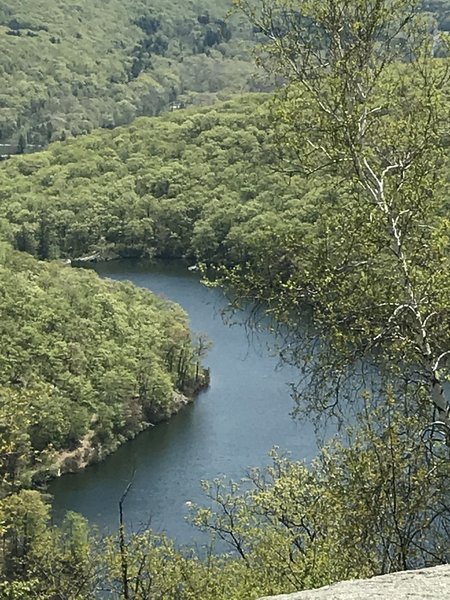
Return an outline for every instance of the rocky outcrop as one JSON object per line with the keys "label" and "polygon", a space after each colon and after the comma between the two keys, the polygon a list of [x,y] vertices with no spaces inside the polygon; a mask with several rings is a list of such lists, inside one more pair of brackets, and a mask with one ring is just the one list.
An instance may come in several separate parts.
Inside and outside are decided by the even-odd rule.
{"label": "rocky outcrop", "polygon": [[192,395],[187,396],[179,391],[174,391],[172,397],[172,403],[153,407],[153,410],[149,414],[150,427],[151,426],[167,420],[176,414],[186,406],[190,404],[194,401],[194,396]]}
{"label": "rocky outcrop", "polygon": [[315,590],[309,590],[291,594],[269,597],[259,600],[442,600],[450,597],[450,564],[421,570],[400,572],[371,578],[364,580],[354,580],[341,582]]}

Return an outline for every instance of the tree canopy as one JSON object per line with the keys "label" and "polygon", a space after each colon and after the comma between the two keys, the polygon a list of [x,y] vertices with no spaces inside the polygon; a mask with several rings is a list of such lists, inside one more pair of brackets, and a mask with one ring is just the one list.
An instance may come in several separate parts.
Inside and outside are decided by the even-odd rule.
{"label": "tree canopy", "polygon": [[[0,99],[0,155],[33,151],[52,141],[87,133],[98,127],[114,127],[131,121],[137,116],[158,114],[164,110],[185,105],[211,103],[237,92],[267,90],[273,86],[273,81],[259,75],[252,61],[252,50],[261,38],[260,31],[236,13],[230,17],[231,0],[187,2],[161,0],[153,1],[112,0],[108,2],[81,0],[75,6],[66,0],[5,0],[0,8],[0,73],[3,83]],[[448,31],[450,8],[447,0],[423,1],[423,9],[433,15],[437,27]]]}
{"label": "tree canopy", "polygon": [[445,194],[448,166],[445,155],[448,136],[448,58],[436,58],[437,49],[446,45],[446,37],[430,31],[430,22],[415,1],[312,2],[298,2],[271,2],[253,10],[251,3],[239,3],[269,39],[260,56],[267,68],[283,72],[288,83],[279,94],[274,113],[278,129],[277,135],[285,165],[307,177],[311,185],[326,178],[341,190],[333,202],[322,202],[323,209],[316,224],[322,234],[307,251],[310,265],[293,271],[284,286],[291,300],[300,296],[315,306],[314,328],[322,327],[327,346],[314,354],[312,361],[326,385],[313,390],[327,404],[355,364],[366,356],[391,380],[418,390],[417,408],[429,399],[429,422],[450,441],[449,403],[445,398],[444,382],[448,380],[449,289],[448,284],[449,260]]}
{"label": "tree canopy", "polygon": [[146,1],[112,0],[108,2],[81,0],[75,5],[67,1],[45,0],[5,0],[0,8],[0,41],[2,90],[0,94],[0,143],[5,145],[0,154],[30,151],[45,145],[50,141],[87,133],[97,127],[111,127],[127,123],[139,115],[153,115],[178,105],[210,102],[218,97],[242,90],[256,90],[267,85],[262,81],[258,82],[249,52],[254,36],[251,27],[240,19],[225,19],[231,4],[227,0],[192,2],[158,0],[150,4]]}
{"label": "tree canopy", "polygon": [[[448,3],[405,0],[304,0],[236,1],[252,25],[223,20],[222,4],[153,6],[110,0],[106,19],[104,3],[54,4],[49,23],[42,23],[42,3],[2,4],[0,42],[6,44],[3,68],[11,83],[1,101],[2,135],[24,153],[32,140],[40,143],[91,130],[91,126],[126,124],[138,114],[155,114],[170,103],[202,101],[225,90],[223,75],[242,59],[229,89],[250,86],[246,43],[266,37],[258,62],[278,76],[280,88],[275,95],[243,95],[208,108],[177,109],[160,117],[141,118],[125,126],[51,144],[45,152],[11,158],[0,166],[0,289],[0,591],[10,599],[94,598],[98,592],[133,600],[237,600],[322,585],[342,579],[448,562],[450,526],[448,473],[450,320],[448,188],[449,59],[447,49]],[[153,421],[171,413],[179,391],[191,392],[198,385],[200,348],[195,348],[181,310],[131,285],[100,280],[94,273],[68,268],[57,258],[183,256],[212,265],[237,298],[258,302],[289,330],[282,357],[305,366],[299,408],[321,417],[334,409],[347,424],[309,466],[274,453],[269,468],[250,471],[243,482],[205,481],[206,507],[192,507],[192,521],[211,536],[207,552],[178,548],[162,534],[126,532],[122,521],[118,536],[98,541],[81,517],[69,514],[60,527],[51,526],[48,500],[34,489],[50,473],[93,450],[100,457]],[[215,556],[211,551],[218,540],[231,552]],[[52,56],[51,70],[43,71],[41,56]],[[214,80],[208,68],[225,67]],[[17,50],[17,64],[10,61],[10,48]],[[11,89],[21,100],[11,102]]]}
{"label": "tree canopy", "polygon": [[0,165],[0,217],[3,234],[17,249],[29,252],[41,258],[78,257],[98,252],[103,258],[115,254],[126,257],[153,256],[179,257],[184,255],[204,260],[238,262],[257,251],[263,238],[272,237],[277,230],[293,230],[303,221],[315,217],[307,214],[315,194],[298,176],[290,181],[271,168],[275,152],[271,139],[266,96],[248,95],[208,108],[177,111],[158,118],[139,119],[131,125],[110,131],[98,131],[85,137],[51,145],[47,151],[32,155],[12,158]]}
{"label": "tree canopy", "polygon": [[7,494],[25,485],[44,480],[50,474],[73,469],[100,458],[153,422],[168,417],[177,407],[176,391],[192,394],[203,376],[198,370],[197,357],[185,316],[181,309],[129,284],[101,280],[94,272],[72,269],[57,263],[41,263],[30,257],[2,247],[0,311],[1,315],[0,333],[1,347],[0,355],[1,473],[1,495]]}

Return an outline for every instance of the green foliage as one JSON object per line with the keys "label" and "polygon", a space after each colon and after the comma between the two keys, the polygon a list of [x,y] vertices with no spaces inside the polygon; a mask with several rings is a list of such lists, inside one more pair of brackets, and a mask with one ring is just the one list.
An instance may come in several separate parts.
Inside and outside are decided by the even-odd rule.
{"label": "green foliage", "polygon": [[[239,484],[220,480],[203,483],[207,499],[206,507],[191,507],[194,524],[211,534],[208,546],[198,553],[193,549],[179,549],[164,536],[148,532],[127,535],[121,552],[118,536],[113,536],[100,545],[88,534],[85,521],[70,513],[59,529],[47,527],[49,508],[36,492],[23,492],[0,501],[1,569],[4,580],[3,587],[14,598],[22,597],[16,591],[27,585],[34,590],[30,598],[50,598],[55,589],[80,591],[73,598],[92,598],[96,589],[108,590],[111,597],[138,600],[252,600],[262,596],[326,585],[342,579],[355,578],[444,563],[449,560],[448,530],[450,525],[448,471],[445,461],[431,458],[418,435],[421,425],[416,416],[406,419],[392,395],[384,410],[373,411],[371,398],[367,396],[366,415],[355,427],[347,430],[345,443],[336,439],[323,449],[311,466],[291,460],[273,450],[270,467],[250,471],[248,477]],[[214,553],[218,540],[221,553]]]}
{"label": "green foliage", "polygon": [[7,145],[2,153],[31,151],[52,141],[86,133],[99,126],[111,127],[129,122],[138,115],[153,115],[179,104],[209,101],[243,89],[258,89],[249,55],[252,36],[251,28],[239,19],[224,20],[231,5],[227,0],[216,2],[206,0],[196,3],[158,1],[153,3],[115,0],[108,2],[81,0],[75,6],[66,0],[5,0],[0,8],[0,41],[2,90],[0,94],[0,143]]}
{"label": "green foliage", "polygon": [[450,515],[448,511],[448,475],[445,461],[431,460],[419,438],[420,424],[416,417],[408,419],[391,402],[383,414],[370,408],[372,414],[355,430],[348,430],[346,444],[336,440],[323,451],[310,467],[285,459],[274,452],[273,464],[269,469],[250,471],[249,480],[240,486],[219,481],[204,484],[206,490],[214,507],[197,509],[195,523],[229,544],[252,571],[256,571],[258,580],[285,590],[318,587],[342,579],[357,578],[448,561],[449,549],[447,535]]}
{"label": "green foliage", "polygon": [[74,600],[86,600],[94,597],[97,581],[98,562],[93,552],[95,544],[86,522],[82,517],[73,513],[68,513],[59,529],[49,526],[49,513],[50,507],[43,497],[37,491],[23,491],[0,500],[0,535],[2,542],[0,553],[0,591],[3,597],[12,600],[50,600],[56,597],[70,598]]}
{"label": "green foliage", "polygon": [[[449,259],[446,212],[448,123],[449,58],[436,58],[436,46],[447,44],[447,37],[434,32],[415,0],[339,2],[326,0],[322,2],[274,0],[260,7],[244,1],[237,3],[269,39],[260,56],[266,68],[283,74],[288,83],[277,95],[272,115],[283,163],[307,177],[310,185],[328,186],[328,193],[319,199],[317,220],[307,242],[293,238],[289,245],[291,258],[269,291],[279,314],[295,327],[295,310],[303,301],[314,307],[312,338],[295,346],[293,359],[305,358],[312,393],[303,395],[307,411],[339,406],[339,399],[350,397],[348,382],[362,358],[372,361],[382,374],[399,387],[405,383],[416,390],[415,410],[424,412],[424,429],[431,421],[450,442],[450,418],[444,383],[449,380],[448,341],[450,328],[448,267]],[[428,394],[428,415],[424,410],[424,389]],[[257,275],[254,289],[265,291]],[[253,281],[250,265],[248,281]]]}
{"label": "green foliage", "polygon": [[[270,39],[261,60],[281,73],[288,83],[270,105],[264,96],[243,96],[208,109],[180,111],[50,146],[45,153],[14,157],[0,168],[0,234],[16,248],[46,259],[83,256],[183,256],[226,267],[225,276],[243,296],[258,299],[297,335],[305,304],[313,308],[313,329],[285,350],[291,360],[313,367],[308,408],[322,413],[338,392],[348,397],[347,379],[362,358],[372,360],[373,396],[365,389],[354,404],[360,420],[308,466],[274,454],[271,468],[252,471],[242,484],[204,483],[209,505],[192,511],[195,524],[229,549],[229,554],[200,556],[150,532],[126,537],[125,548],[113,537],[99,551],[82,518],[70,513],[60,528],[49,527],[49,506],[38,492],[20,489],[41,481],[49,472],[104,455],[152,421],[169,415],[174,407],[174,390],[192,391],[199,382],[199,362],[207,345],[202,337],[194,347],[182,311],[128,284],[113,283],[55,262],[43,263],[1,245],[0,340],[0,592],[9,599],[93,598],[100,588],[117,598],[180,600],[238,600],[322,585],[338,580],[449,562],[449,469],[421,443],[431,400],[440,420],[429,429],[433,438],[448,418],[443,384],[448,378],[449,293],[449,227],[446,219],[448,68],[444,45],[428,35],[435,23],[417,15],[412,2],[327,1],[276,1],[258,17],[245,2],[238,2]],[[51,140],[131,121],[138,114],[156,114],[171,103],[200,103],[252,84],[247,58],[249,30],[221,20],[225,4],[147,6],[140,4],[85,2],[74,7],[25,1],[1,5],[0,36],[5,90],[0,99],[1,140],[15,143],[20,153]],[[447,2],[429,2],[424,9],[439,12],[439,25],[445,30]],[[281,164],[289,179],[271,167]]]}
{"label": "green foliage", "polygon": [[178,405],[173,393],[178,389],[190,394],[199,383],[198,352],[193,344],[184,314],[180,309],[128,284],[102,280],[93,272],[75,270],[57,263],[40,263],[31,257],[6,250],[0,265],[2,284],[0,337],[1,341],[0,364],[1,464],[2,492],[6,493],[27,484],[41,472],[70,467],[70,462],[85,464],[87,457],[100,457],[113,449],[123,440],[134,435],[150,422],[168,417]]}
{"label": "green foliage", "polygon": [[[196,3],[155,1],[149,6],[147,1],[111,0],[107,3],[80,0],[75,7],[66,0],[5,0],[0,8],[0,73],[3,84],[0,96],[0,142],[3,146],[1,154],[20,153],[46,146],[48,142],[86,133],[97,127],[112,127],[128,123],[137,116],[158,114],[162,111],[184,105],[209,103],[242,91],[269,90],[270,82],[256,73],[251,56],[252,49],[260,37],[259,32],[237,14],[227,17],[232,4],[231,0],[202,0]],[[424,10],[433,13],[439,28],[449,30],[449,6],[446,0],[423,1]]]}
{"label": "green foliage", "polygon": [[[265,97],[246,96],[210,109],[181,111],[159,118],[138,120],[129,127],[95,133],[63,144],[54,144],[45,152],[9,160],[0,167],[0,217],[4,218],[4,234],[18,249],[30,252],[42,258],[75,257],[98,252],[102,256],[117,254],[127,257],[160,255],[178,257],[186,254],[209,261],[241,262],[258,250],[262,238],[276,238],[279,232],[299,228],[309,206],[305,183],[295,177],[289,182],[283,175],[269,169],[274,157],[268,126]],[[308,195],[315,197],[312,189]]]}

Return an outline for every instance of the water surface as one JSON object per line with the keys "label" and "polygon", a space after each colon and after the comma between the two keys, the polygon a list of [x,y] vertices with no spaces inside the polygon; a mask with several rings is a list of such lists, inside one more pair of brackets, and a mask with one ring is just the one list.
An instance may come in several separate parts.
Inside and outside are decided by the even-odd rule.
{"label": "water surface", "polygon": [[267,348],[274,345],[274,339],[268,332],[249,335],[244,325],[246,314],[242,315],[240,324],[226,325],[221,314],[227,303],[220,289],[211,289],[201,284],[198,274],[191,273],[181,263],[134,263],[118,261],[99,265],[96,270],[103,276],[132,282],[179,303],[189,314],[192,329],[207,334],[213,345],[205,362],[211,371],[211,386],[201,393],[193,405],[184,410],[169,421],[147,431],[122,447],[102,463],[92,466],[77,474],[65,476],[52,482],[48,490],[54,497],[55,513],[57,517],[67,510],[79,511],[103,531],[113,531],[117,526],[118,500],[134,472],[133,486],[126,500],[125,511],[127,523],[136,530],[150,523],[153,529],[166,532],[180,544],[188,544],[202,537],[185,521],[187,501],[204,502],[198,481],[221,476],[236,479],[243,477],[248,467],[267,465],[269,461],[268,454],[273,446],[289,450],[294,458],[311,459],[317,451],[312,426],[294,421],[289,415],[293,407],[288,385],[298,377],[295,369],[287,366],[280,367],[278,358]]}

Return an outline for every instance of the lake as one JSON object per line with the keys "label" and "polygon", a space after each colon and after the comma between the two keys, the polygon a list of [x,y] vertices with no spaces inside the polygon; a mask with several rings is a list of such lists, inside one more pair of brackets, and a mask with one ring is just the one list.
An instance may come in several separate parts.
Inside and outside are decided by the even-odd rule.
{"label": "lake", "polygon": [[149,525],[156,531],[164,531],[179,544],[201,543],[205,538],[186,521],[187,502],[204,503],[199,480],[220,477],[239,479],[245,476],[248,467],[263,466],[270,462],[268,454],[273,446],[290,451],[293,458],[311,459],[317,452],[316,441],[312,424],[295,422],[290,416],[293,405],[288,386],[298,378],[296,370],[286,365],[280,366],[278,359],[270,349],[275,346],[275,338],[268,332],[249,333],[244,324],[249,313],[236,314],[231,325],[224,321],[222,314],[227,302],[221,289],[207,287],[201,283],[199,275],[188,271],[186,265],[175,262],[162,262],[155,264],[145,262],[115,261],[95,266],[100,276],[129,281],[180,304],[188,313],[192,329],[199,333],[206,333],[213,345],[205,361],[211,372],[211,386],[199,395],[195,402],[170,420],[144,432],[101,463],[90,467],[79,473],[64,476],[51,482],[48,490],[54,497],[55,519],[59,519],[66,510],[80,512],[103,532],[114,531],[118,522],[118,502],[131,477],[134,483],[124,505],[127,525],[135,530]]}

